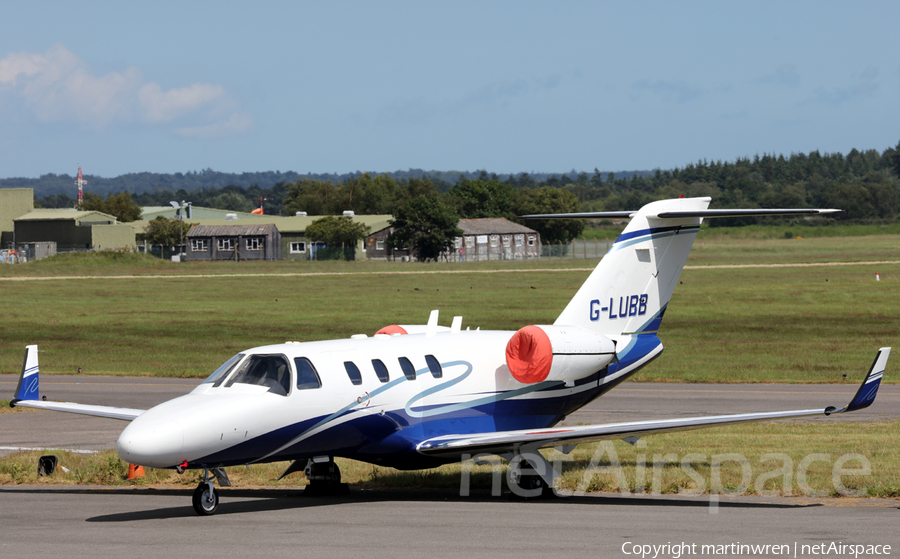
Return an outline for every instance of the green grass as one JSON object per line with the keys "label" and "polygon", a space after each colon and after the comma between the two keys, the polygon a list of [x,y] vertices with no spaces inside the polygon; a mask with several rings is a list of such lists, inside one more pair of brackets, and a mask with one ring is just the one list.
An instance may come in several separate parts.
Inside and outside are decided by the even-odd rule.
{"label": "green grass", "polygon": [[[565,493],[624,492],[652,494],[692,493],[707,494],[718,485],[725,492],[748,495],[841,496],[831,477],[842,456],[857,455],[841,466],[848,470],[864,467],[859,455],[872,467],[869,475],[841,475],[840,482],[859,497],[900,498],[900,458],[894,450],[900,442],[900,422],[878,423],[837,423],[824,421],[753,424],[665,434],[641,439],[635,447],[617,440],[581,445],[569,456],[550,450],[543,452],[550,461],[558,461],[562,476],[558,488]],[[145,478],[126,482],[127,465],[112,451],[83,455],[49,449],[45,451],[28,451],[0,458],[0,485],[135,485],[190,488],[198,484],[198,470],[179,476],[171,470],[145,469]],[[356,488],[439,490],[459,491],[463,466],[455,463],[424,471],[404,471],[338,458],[343,480]],[[302,473],[275,481],[288,465],[287,461],[226,469],[235,487],[300,487],[308,483]],[[468,465],[471,494],[488,494],[492,487],[492,467]],[[35,469],[39,456],[54,453],[69,471],[58,470],[50,476],[38,477]],[[747,460],[745,467],[734,460],[736,451]],[[721,461],[721,468],[714,474],[713,462]],[[813,454],[820,459],[801,466]],[[799,475],[801,468],[806,475],[804,487]],[[784,468],[780,476],[766,475]],[[505,474],[505,462],[499,471]],[[681,463],[689,464],[690,472]]]}
{"label": "green grass", "polygon": [[[346,337],[358,333],[371,334],[388,323],[425,323],[430,309],[439,309],[445,326],[455,314],[464,316],[464,327],[514,330],[529,324],[552,323],[597,261],[575,259],[462,264],[349,262],[295,263],[187,263],[180,265],[119,253],[1,267],[20,276],[38,275],[36,269],[50,277],[80,275],[92,268],[91,279],[55,279],[1,282],[0,299],[5,318],[0,324],[0,372],[18,373],[25,344],[40,344],[42,372],[99,374],[203,377],[234,353],[250,347],[290,340],[306,341]],[[845,371],[853,379],[862,374],[878,347],[897,344],[896,316],[900,315],[900,264],[791,268],[704,269],[710,266],[739,263],[898,260],[899,236],[788,240],[698,241],[659,332],[667,352],[634,379],[709,382],[841,382]],[[148,279],[139,276],[159,275],[153,264],[165,271],[162,278]],[[227,277],[231,273],[261,274],[257,277]],[[218,277],[183,277],[206,272]],[[340,275],[289,275],[308,272]]]}

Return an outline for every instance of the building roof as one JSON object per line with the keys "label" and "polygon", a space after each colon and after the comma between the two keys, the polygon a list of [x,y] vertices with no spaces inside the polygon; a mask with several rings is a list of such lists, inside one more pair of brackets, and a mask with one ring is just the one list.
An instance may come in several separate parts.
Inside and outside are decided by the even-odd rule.
{"label": "building roof", "polygon": [[535,234],[536,231],[527,227],[508,220],[504,218],[481,218],[477,219],[460,219],[458,225],[465,235],[506,234]]}
{"label": "building roof", "polygon": [[[199,219],[195,218],[185,219],[186,222],[195,225],[211,226],[269,224],[274,224],[281,234],[297,234],[305,232],[311,223],[326,216],[288,216],[254,215],[239,214],[238,219],[234,220],[227,220],[223,218],[215,219]],[[394,216],[388,215],[356,215],[351,218],[356,223],[362,223],[374,231],[386,228]],[[150,220],[142,220],[129,223],[139,232],[145,230]]]}
{"label": "building roof", "polygon": [[77,225],[86,222],[94,222],[98,221],[109,222],[115,224],[117,221],[116,217],[97,211],[81,211],[70,209],[37,209],[15,219],[14,221],[52,221],[75,220]]}
{"label": "building roof", "polygon": [[231,236],[264,236],[278,230],[274,224],[242,224],[240,225],[194,225],[187,234],[187,237],[208,237]]}
{"label": "building roof", "polygon": [[[193,219],[224,219],[227,214],[235,214],[240,218],[249,217],[253,215],[248,212],[244,212],[197,206],[192,206],[190,211]],[[146,206],[142,208],[142,219],[149,220],[161,216],[171,219],[176,217],[177,209],[171,206]],[[186,206],[186,212],[188,211]]]}

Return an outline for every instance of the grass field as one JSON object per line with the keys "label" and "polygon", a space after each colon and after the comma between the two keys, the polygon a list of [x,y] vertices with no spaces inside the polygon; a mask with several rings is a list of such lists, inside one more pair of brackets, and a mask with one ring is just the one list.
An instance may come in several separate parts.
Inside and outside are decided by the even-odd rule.
{"label": "grass field", "polygon": [[[568,457],[554,450],[543,453],[562,471],[558,489],[565,493],[620,492],[654,494],[707,494],[711,493],[780,496],[835,497],[842,496],[900,498],[900,458],[894,450],[900,442],[900,423],[832,423],[820,422],[751,424],[646,437],[633,446],[617,441],[581,445]],[[147,470],[144,479],[125,481],[127,466],[111,451],[88,455],[49,450],[23,452],[0,459],[0,485],[132,485],[194,488],[200,472],[192,471],[180,476],[171,470]],[[424,471],[404,471],[338,458],[343,480],[357,489],[375,488],[458,491],[464,481],[462,464],[456,463]],[[304,487],[308,481],[301,473],[276,481],[288,465],[287,461],[227,469],[235,487]],[[495,472],[505,475],[505,463],[496,462],[497,466],[465,464],[472,494],[487,494],[492,490]],[[58,470],[52,476],[38,477],[36,471],[37,458],[51,451],[69,471]],[[835,484],[834,473],[842,474]]]}
{"label": "grass field", "polygon": [[[130,255],[113,254],[63,258],[1,268],[8,277],[45,277],[34,281],[3,281],[0,296],[4,319],[0,325],[0,372],[18,373],[25,344],[41,345],[41,370],[46,373],[77,373],[203,377],[235,352],[249,347],[292,340],[304,341],[370,334],[391,323],[425,323],[430,309],[441,309],[443,325],[455,315],[464,316],[464,327],[514,330],[526,325],[552,322],[594,266],[597,260],[557,260],[440,264],[354,262],[292,263],[199,263],[178,265]],[[900,260],[900,236],[697,242],[659,333],[668,351],[662,358],[636,376],[634,380],[717,382],[841,382],[842,374],[861,376],[878,346],[896,345],[900,310],[900,264],[783,268],[714,269],[717,265]]]}
{"label": "grass field", "polygon": [[[493,262],[470,264],[363,263],[199,263],[179,265],[125,254],[66,257],[0,269],[0,299],[4,319],[0,325],[0,372],[18,373],[25,344],[41,344],[41,372],[132,375],[204,376],[233,353],[249,347],[288,340],[314,340],[368,333],[390,323],[423,323],[431,309],[441,308],[443,325],[458,313],[466,326],[512,330],[528,324],[552,322],[590,272],[597,260],[559,259],[530,262]],[[862,377],[878,346],[897,345],[900,304],[900,236],[743,240],[725,236],[709,237],[702,232],[665,317],[660,336],[667,348],[665,355],[636,376],[633,380],[713,382],[842,382],[843,372],[854,382]],[[742,465],[725,461],[720,476],[724,490],[805,494],[806,487],[821,495],[836,495],[831,476],[836,460],[848,453],[859,453],[871,462],[871,474],[841,478],[849,489],[880,497],[900,497],[900,470],[897,463],[898,423],[819,423],[749,425],[648,437],[635,448],[619,442],[580,446],[563,466],[563,491],[708,492],[713,485],[713,458],[739,449],[750,465],[753,477],[745,489]],[[37,479],[34,466],[40,453],[28,452],[0,459],[0,484],[122,484],[125,466],[112,452],[91,456],[57,453],[70,472]],[[343,476],[357,487],[459,488],[459,464],[422,472],[402,472],[341,460]],[[270,486],[286,464],[234,468],[229,472],[237,487]],[[193,487],[197,475],[176,476],[168,471],[151,471],[140,484]],[[888,264],[721,269],[715,266],[892,261]],[[759,479],[782,464],[763,462],[765,454],[787,452],[791,474]],[[489,491],[492,479],[488,465],[472,469],[472,491]],[[827,454],[829,459],[811,463],[801,488],[798,469],[805,456]],[[611,467],[613,458],[620,462],[622,478],[609,471],[592,476],[590,467]],[[291,476],[280,485],[304,485],[303,476]],[[685,460],[703,481],[686,473],[680,461]],[[888,374],[884,382],[897,382],[899,376]]]}

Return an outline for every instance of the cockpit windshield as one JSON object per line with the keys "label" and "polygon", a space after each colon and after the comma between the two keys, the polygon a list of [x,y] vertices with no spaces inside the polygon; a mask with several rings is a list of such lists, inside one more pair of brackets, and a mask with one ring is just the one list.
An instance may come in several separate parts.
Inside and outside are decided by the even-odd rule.
{"label": "cockpit windshield", "polygon": [[289,363],[283,355],[250,355],[239,367],[225,385],[226,389],[236,383],[263,386],[267,386],[270,392],[285,396],[290,392],[291,384],[291,376]]}
{"label": "cockpit windshield", "polygon": [[238,354],[232,357],[219,367],[200,384],[215,383],[216,386],[220,385],[234,366],[236,364],[244,357],[244,354]]}

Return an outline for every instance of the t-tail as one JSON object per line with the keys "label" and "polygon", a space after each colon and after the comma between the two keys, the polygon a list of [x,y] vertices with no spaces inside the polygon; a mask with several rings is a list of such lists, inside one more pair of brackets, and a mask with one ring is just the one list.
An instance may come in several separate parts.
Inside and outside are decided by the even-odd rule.
{"label": "t-tail", "polygon": [[[557,319],[552,326],[538,326],[547,336],[554,358],[558,355],[593,353],[598,356],[607,352],[610,340],[615,349],[602,383],[619,383],[661,354],[663,347],[657,335],[672,295],[704,218],[776,215],[805,215],[836,212],[841,210],[795,209],[743,209],[709,210],[710,197],[661,200],[646,205],[637,211],[566,214],[550,214],[522,216],[528,218],[631,218],[630,222]],[[510,342],[522,344],[525,332],[523,328]],[[589,350],[583,341],[596,338]],[[594,363],[604,363],[602,358]]]}

